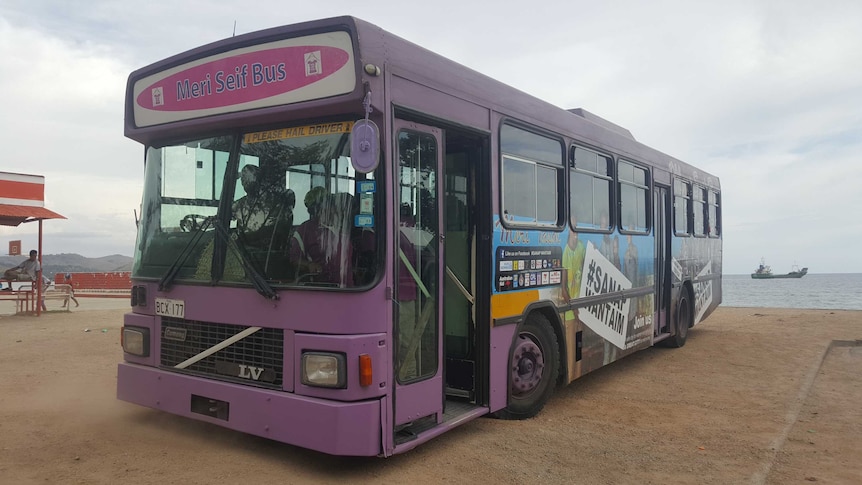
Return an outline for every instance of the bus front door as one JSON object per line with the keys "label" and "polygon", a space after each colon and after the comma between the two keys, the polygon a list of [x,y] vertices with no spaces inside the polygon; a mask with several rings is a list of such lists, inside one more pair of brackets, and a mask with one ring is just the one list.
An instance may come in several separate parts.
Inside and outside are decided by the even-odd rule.
{"label": "bus front door", "polygon": [[394,338],[395,352],[394,426],[396,444],[409,440],[423,430],[437,425],[443,420],[444,392],[441,349],[442,345],[442,263],[443,216],[441,209],[443,138],[441,129],[397,119],[394,127],[396,168],[394,175],[397,206],[395,217],[395,239],[392,246],[396,253]]}

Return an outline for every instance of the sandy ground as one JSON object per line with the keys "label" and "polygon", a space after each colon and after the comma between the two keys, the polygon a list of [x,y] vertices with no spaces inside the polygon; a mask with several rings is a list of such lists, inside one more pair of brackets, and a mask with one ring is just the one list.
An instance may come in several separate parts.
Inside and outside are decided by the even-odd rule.
{"label": "sandy ground", "polygon": [[862,312],[722,308],[691,333],[683,349],[649,349],[594,373],[558,391],[539,417],[518,422],[479,418],[406,454],[386,459],[331,457],[115,400],[116,363],[121,359],[119,331],[127,303],[124,299],[79,299],[82,305],[69,313],[51,312],[41,317],[0,316],[0,483],[142,484],[279,483],[675,483],[862,483],[862,345]]}

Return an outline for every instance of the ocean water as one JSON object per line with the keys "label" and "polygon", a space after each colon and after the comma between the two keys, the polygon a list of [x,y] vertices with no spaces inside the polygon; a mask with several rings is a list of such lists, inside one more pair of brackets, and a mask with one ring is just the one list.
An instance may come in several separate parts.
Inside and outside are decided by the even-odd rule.
{"label": "ocean water", "polygon": [[810,274],[798,279],[780,279],[756,280],[747,275],[724,275],[722,282],[723,298],[721,305],[735,307],[764,307],[787,308],[862,310],[862,273]]}

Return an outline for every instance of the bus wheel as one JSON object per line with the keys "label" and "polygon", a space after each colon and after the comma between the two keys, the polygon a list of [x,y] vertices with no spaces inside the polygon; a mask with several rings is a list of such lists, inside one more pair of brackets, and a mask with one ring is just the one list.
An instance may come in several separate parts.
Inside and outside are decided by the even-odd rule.
{"label": "bus wheel", "polygon": [[518,334],[510,360],[510,375],[509,402],[506,408],[497,412],[495,416],[504,419],[525,419],[535,416],[543,407],[554,391],[559,370],[559,350],[556,336],[547,318],[539,313],[533,313],[528,318]]}
{"label": "bus wheel", "polygon": [[678,302],[675,323],[675,335],[663,341],[668,347],[677,348],[684,346],[686,342],[688,330],[690,326],[692,311],[688,291],[683,290]]}

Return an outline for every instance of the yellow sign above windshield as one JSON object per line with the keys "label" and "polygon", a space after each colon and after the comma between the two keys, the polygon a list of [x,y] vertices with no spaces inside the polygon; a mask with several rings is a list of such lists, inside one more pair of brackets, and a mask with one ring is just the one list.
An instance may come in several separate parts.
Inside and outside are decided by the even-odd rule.
{"label": "yellow sign above windshield", "polygon": [[353,127],[354,121],[347,121],[331,123],[318,124],[270,130],[244,134],[243,143],[250,144],[271,141],[310,136],[317,136],[321,135],[350,133]]}

